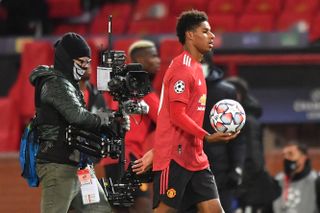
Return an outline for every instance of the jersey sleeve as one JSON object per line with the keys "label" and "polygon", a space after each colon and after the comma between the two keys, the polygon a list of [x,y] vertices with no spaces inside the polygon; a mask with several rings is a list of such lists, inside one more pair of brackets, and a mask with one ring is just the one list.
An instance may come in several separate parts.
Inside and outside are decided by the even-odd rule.
{"label": "jersey sleeve", "polygon": [[192,75],[191,76],[191,71],[187,69],[176,69],[174,73],[169,80],[168,85],[169,102],[176,102],[188,103],[190,98],[190,94],[193,88],[194,83],[194,79]]}
{"label": "jersey sleeve", "polygon": [[186,104],[178,102],[171,102],[170,105],[170,120],[171,120],[173,124],[187,132],[203,140],[205,135],[208,135],[208,132],[207,132],[193,121],[186,113]]}
{"label": "jersey sleeve", "polygon": [[148,115],[152,120],[152,121],[156,123],[157,117],[159,115],[157,115],[159,104],[159,97],[153,92],[150,93],[143,98],[143,99],[149,106],[149,110]]}

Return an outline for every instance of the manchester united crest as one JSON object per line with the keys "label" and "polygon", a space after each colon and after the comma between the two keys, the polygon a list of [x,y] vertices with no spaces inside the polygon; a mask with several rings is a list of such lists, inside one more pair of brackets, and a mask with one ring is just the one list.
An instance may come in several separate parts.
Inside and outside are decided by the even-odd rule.
{"label": "manchester united crest", "polygon": [[167,197],[170,198],[174,198],[176,195],[176,190],[172,188],[171,188],[167,190]]}

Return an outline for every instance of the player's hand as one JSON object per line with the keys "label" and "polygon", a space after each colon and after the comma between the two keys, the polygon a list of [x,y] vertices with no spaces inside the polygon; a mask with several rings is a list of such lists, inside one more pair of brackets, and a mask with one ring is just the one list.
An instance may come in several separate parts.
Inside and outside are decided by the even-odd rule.
{"label": "player's hand", "polygon": [[151,169],[152,164],[153,160],[153,150],[151,150],[144,154],[145,155],[141,158],[136,160],[132,166],[132,171],[139,175]]}
{"label": "player's hand", "polygon": [[207,135],[204,137],[205,141],[210,142],[208,143],[220,142],[222,141],[227,142],[237,137],[240,132],[239,130],[238,132],[234,133],[225,133],[217,132],[210,135]]}

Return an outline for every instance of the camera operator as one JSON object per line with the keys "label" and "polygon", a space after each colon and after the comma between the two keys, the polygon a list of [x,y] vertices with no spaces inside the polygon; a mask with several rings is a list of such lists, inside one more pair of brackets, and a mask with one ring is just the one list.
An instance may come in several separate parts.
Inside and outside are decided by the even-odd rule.
{"label": "camera operator", "polygon": [[[97,133],[104,132],[106,135],[109,131],[108,127],[99,116],[88,111],[85,106],[84,99],[79,86],[79,81],[89,66],[91,53],[88,45],[82,36],[75,33],[68,33],[55,43],[54,67],[42,66],[37,67],[32,73],[30,77],[31,83],[35,86],[36,96],[37,129],[40,143],[40,147],[37,156],[37,171],[42,189],[41,207],[41,211],[46,213],[53,212],[59,213],[68,212],[69,209],[74,209],[78,212],[111,212],[111,209],[103,190],[96,180],[93,168],[89,166],[88,159],[85,154],[73,148],[66,143],[66,126],[71,125],[84,130]],[[90,187],[89,190],[94,191],[94,195],[96,199],[85,201],[84,189],[82,192],[82,187]]]}
{"label": "camera operator", "polygon": [[[159,103],[159,96],[153,91],[142,98],[143,101],[149,106],[148,114],[142,115],[136,114],[131,116],[130,125],[131,123],[130,131],[127,132],[125,138],[126,159],[127,167],[129,162],[141,158],[145,151],[148,151],[153,145],[154,135],[157,116],[157,112]],[[144,72],[145,71],[149,73],[151,82],[153,80],[160,67],[160,60],[156,46],[153,42],[146,40],[140,40],[133,43],[129,48],[128,52],[131,62],[136,63],[140,63],[143,67]],[[150,190],[147,183],[142,183],[142,185],[133,195],[135,199],[134,204],[130,209],[123,209],[117,208],[117,212],[126,212],[130,211],[141,212],[152,212],[152,202],[150,198]],[[116,178],[118,178],[114,175],[118,173],[118,165],[116,162],[112,162],[108,159],[104,159],[103,162],[105,168],[106,176]]]}

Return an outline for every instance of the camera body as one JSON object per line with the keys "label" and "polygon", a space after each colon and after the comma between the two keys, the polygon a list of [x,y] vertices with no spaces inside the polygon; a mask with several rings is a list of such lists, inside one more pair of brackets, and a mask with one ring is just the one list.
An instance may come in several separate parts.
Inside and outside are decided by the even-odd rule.
{"label": "camera body", "polygon": [[133,63],[125,64],[126,57],[124,51],[109,50],[102,53],[102,62],[100,66],[98,66],[97,73],[97,78],[98,90],[103,91],[108,91],[112,95],[114,100],[121,102],[126,101],[132,99],[138,99],[143,97],[150,92],[151,86],[150,79],[148,73],[142,70],[142,65],[138,63]]}

